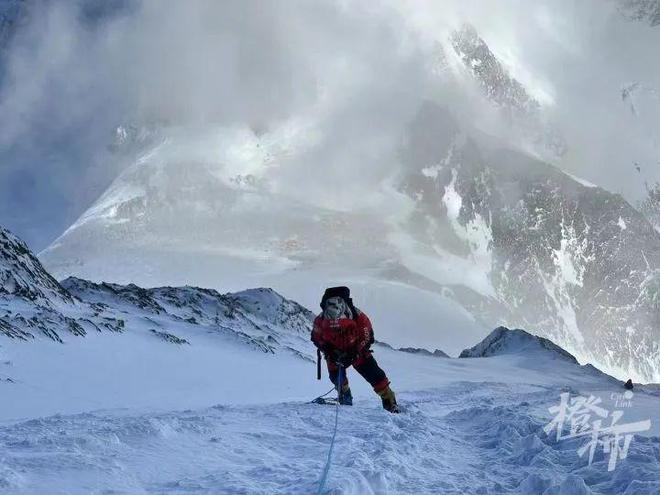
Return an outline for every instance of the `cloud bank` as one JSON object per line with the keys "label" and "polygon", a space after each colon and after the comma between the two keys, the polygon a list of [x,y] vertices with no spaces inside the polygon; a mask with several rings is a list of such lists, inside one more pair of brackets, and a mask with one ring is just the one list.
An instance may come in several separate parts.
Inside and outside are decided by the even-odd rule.
{"label": "cloud bank", "polygon": [[521,0],[380,2],[346,1],[211,1],[168,2],[129,0],[64,2],[55,0],[21,7],[29,10],[3,49],[0,95],[0,222],[28,239],[35,249],[43,248],[92,203],[129,161],[111,148],[117,126],[247,127],[256,135],[281,136],[299,151],[294,156],[280,157],[267,174],[274,190],[342,209],[382,206],[382,190],[400,165],[398,152],[405,129],[425,99],[449,106],[463,121],[498,137],[504,145],[536,151],[489,100],[450,44],[452,33],[469,22],[500,62],[539,104],[542,124],[557,130],[566,142],[566,154],[554,158],[558,166],[636,201],[644,190],[644,181],[660,180],[660,134],[654,124],[660,115],[660,68],[656,62],[660,29],[626,19],[615,2],[552,0],[531,2]]}

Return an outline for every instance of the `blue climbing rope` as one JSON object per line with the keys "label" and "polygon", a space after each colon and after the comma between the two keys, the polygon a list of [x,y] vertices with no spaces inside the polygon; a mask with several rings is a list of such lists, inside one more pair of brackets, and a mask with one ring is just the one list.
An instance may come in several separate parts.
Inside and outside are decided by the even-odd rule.
{"label": "blue climbing rope", "polygon": [[[336,404],[334,430],[328,452],[326,463],[319,484],[317,495],[321,495],[324,489],[329,473],[335,441],[338,428],[338,418],[340,403],[339,405],[339,399]],[[337,388],[339,396],[341,398],[342,382],[342,373],[343,367],[340,365],[338,369],[338,383]]]}

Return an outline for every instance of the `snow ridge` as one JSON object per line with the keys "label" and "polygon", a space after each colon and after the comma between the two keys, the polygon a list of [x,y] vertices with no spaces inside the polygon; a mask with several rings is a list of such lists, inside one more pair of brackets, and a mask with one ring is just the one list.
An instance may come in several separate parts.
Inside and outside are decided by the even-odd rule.
{"label": "snow ridge", "polygon": [[464,358],[485,357],[508,354],[521,354],[523,353],[528,355],[532,352],[542,351],[547,353],[551,356],[567,360],[578,365],[578,362],[574,356],[562,348],[545,338],[533,335],[521,329],[511,329],[501,326],[492,331],[484,340],[471,348],[464,350],[459,357]]}
{"label": "snow ridge", "polygon": [[447,358],[450,356],[440,349],[436,349],[432,352],[428,350],[423,348],[409,347],[403,347],[398,349],[398,351],[427,356]]}
{"label": "snow ridge", "polygon": [[280,350],[286,350],[306,360],[312,360],[308,347],[309,337],[314,314],[295,302],[288,300],[269,288],[252,289],[232,294],[221,294],[214,290],[187,286],[183,287],[162,287],[146,289],[133,284],[123,285],[107,283],[96,283],[73,277],[62,281],[63,286],[81,300],[124,315],[135,328],[148,328],[151,333],[173,343],[178,339],[187,340],[162,329],[176,328],[187,335],[199,334],[201,330],[228,338],[267,353],[274,353]]}
{"label": "snow ridge", "polygon": [[[314,315],[302,306],[281,296],[271,289],[262,288],[222,295],[214,290],[192,287],[162,287],[147,289],[131,284],[125,286],[111,283],[96,283],[72,277],[60,283],[50,276],[23,242],[4,229],[0,230],[0,334],[22,340],[31,340],[38,333],[58,342],[63,342],[66,335],[81,337],[92,331],[122,332],[128,329],[175,344],[191,343],[191,336],[200,335],[204,331],[267,353],[285,350],[305,360],[312,360],[309,344],[309,334]],[[182,337],[172,331],[186,335]]]}

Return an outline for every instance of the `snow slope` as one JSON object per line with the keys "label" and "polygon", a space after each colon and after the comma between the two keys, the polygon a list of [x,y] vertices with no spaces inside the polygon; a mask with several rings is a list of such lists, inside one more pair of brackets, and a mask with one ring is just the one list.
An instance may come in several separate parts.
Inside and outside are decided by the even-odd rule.
{"label": "snow slope", "polygon": [[[3,404],[0,410],[0,487],[9,494],[165,493],[264,494],[315,493],[330,440],[335,409],[306,403],[328,389],[328,383],[315,381],[315,364],[290,353],[264,353],[241,342],[227,342],[207,332],[179,332],[191,345],[177,345],[131,330],[122,334],[98,333],[62,344],[42,339],[28,343],[8,340],[0,346],[0,375],[11,375],[13,382],[0,382]],[[376,396],[360,378],[350,373],[356,404],[340,410],[337,443],[328,484],[328,493],[346,494],[457,493],[598,493],[657,494],[660,469],[660,393],[650,387],[635,391],[632,407],[624,413],[627,422],[652,418],[653,431],[634,438],[627,459],[620,460],[615,471],[607,472],[607,459],[600,452],[591,466],[576,454],[582,442],[574,440],[555,441],[541,430],[551,418],[547,408],[558,403],[561,391],[603,397],[605,407],[613,408],[612,394],[622,392],[621,383],[588,367],[538,351],[531,360],[523,348],[484,358],[441,358],[393,350],[385,345],[376,345],[374,354],[389,374],[406,412],[396,417],[382,410]]]}

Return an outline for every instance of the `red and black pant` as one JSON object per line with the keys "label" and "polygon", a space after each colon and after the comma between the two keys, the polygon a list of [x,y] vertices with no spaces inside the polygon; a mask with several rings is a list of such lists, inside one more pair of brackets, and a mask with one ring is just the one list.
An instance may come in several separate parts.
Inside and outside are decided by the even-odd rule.
{"label": "red and black pant", "polygon": [[[384,371],[381,369],[370,351],[365,351],[351,364],[355,369],[373,388],[376,393],[379,393],[387,388],[390,383]],[[326,356],[327,366],[330,379],[335,386],[337,386],[339,369],[338,365],[330,360]],[[345,390],[348,386],[348,380],[344,368],[341,369],[342,376],[341,381]]]}

